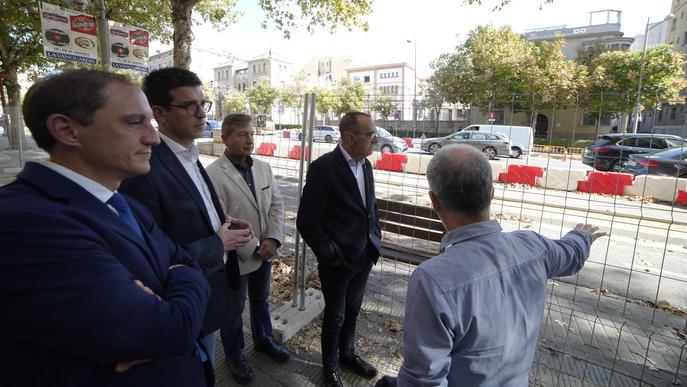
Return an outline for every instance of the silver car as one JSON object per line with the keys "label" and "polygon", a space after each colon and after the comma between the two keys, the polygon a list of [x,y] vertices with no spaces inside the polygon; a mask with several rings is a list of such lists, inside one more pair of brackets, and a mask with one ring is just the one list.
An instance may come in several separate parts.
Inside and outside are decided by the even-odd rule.
{"label": "silver car", "polygon": [[[328,143],[339,142],[340,140],[340,134],[338,126],[323,125],[315,125],[313,128],[313,141],[323,141]],[[298,134],[298,139],[301,140],[302,136],[302,132]]]}
{"label": "silver car", "polygon": [[448,136],[437,138],[428,138],[422,141],[421,149],[432,154],[436,153],[442,146],[446,146],[452,144],[463,144],[472,146],[483,152],[489,159],[493,159],[498,156],[508,156],[510,150],[511,140],[505,135],[498,133],[488,133],[472,131],[457,132]]}
{"label": "silver car", "polygon": [[383,153],[394,153],[403,152],[407,151],[408,147],[406,142],[402,139],[393,135],[385,129],[377,126],[376,129],[377,143],[374,144],[374,150],[379,151]]}

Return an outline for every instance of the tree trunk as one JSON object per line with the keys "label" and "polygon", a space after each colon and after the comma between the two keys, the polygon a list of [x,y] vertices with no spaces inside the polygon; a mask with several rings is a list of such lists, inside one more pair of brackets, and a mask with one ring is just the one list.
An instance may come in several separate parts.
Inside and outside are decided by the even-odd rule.
{"label": "tree trunk", "polygon": [[4,84],[7,88],[9,104],[8,105],[8,111],[10,119],[9,135],[10,140],[9,144],[11,149],[19,149],[20,144],[25,144],[24,125],[21,117],[20,98],[20,88],[17,77],[17,68],[13,66],[7,66],[7,72],[5,75]]}
{"label": "tree trunk", "polygon": [[193,8],[200,0],[171,0],[171,12],[173,28],[173,41],[174,45],[173,58],[174,66],[185,69],[189,69],[191,64],[191,47],[193,35],[192,34],[192,12]]}

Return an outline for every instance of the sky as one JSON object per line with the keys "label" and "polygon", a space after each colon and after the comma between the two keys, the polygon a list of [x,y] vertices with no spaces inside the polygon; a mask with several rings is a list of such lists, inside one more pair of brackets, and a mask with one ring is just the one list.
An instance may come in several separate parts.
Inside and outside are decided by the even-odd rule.
{"label": "sky", "polygon": [[[492,11],[497,0],[484,0],[481,6],[467,5],[461,0],[373,0],[373,13],[363,18],[369,23],[369,31],[356,30],[349,32],[344,28],[331,35],[328,30],[319,29],[312,35],[302,28],[292,31],[291,39],[284,39],[282,33],[273,28],[263,29],[259,26],[265,17],[255,0],[238,0],[238,9],[244,14],[237,22],[224,31],[216,31],[209,25],[195,25],[193,46],[205,49],[231,52],[244,59],[250,59],[269,50],[285,57],[299,67],[316,56],[350,56],[356,66],[405,62],[414,67],[416,41],[418,75],[422,77],[431,74],[430,62],[443,53],[450,52],[465,39],[469,31],[482,24],[509,25],[517,32],[552,26],[576,27],[590,25],[590,11],[607,10],[622,10],[621,29],[626,36],[633,37],[643,33],[648,17],[653,22],[660,21],[670,13],[671,0],[555,0],[550,4],[543,4],[543,0],[514,0],[501,11]],[[171,47],[152,40],[150,55]],[[600,13],[593,18],[592,24],[606,24],[606,13]],[[615,22],[615,14],[611,15],[611,23]]]}

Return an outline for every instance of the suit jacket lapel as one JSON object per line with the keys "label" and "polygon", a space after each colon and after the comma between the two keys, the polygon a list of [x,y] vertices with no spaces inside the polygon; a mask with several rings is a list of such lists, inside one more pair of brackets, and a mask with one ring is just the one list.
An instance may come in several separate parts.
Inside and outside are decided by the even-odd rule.
{"label": "suit jacket lapel", "polygon": [[340,171],[344,178],[344,180],[351,191],[357,202],[360,206],[364,208],[364,206],[360,192],[354,175],[343,153],[338,146],[334,151],[338,153],[337,162],[339,164],[343,164],[334,168],[335,171]]}
{"label": "suit jacket lapel", "polygon": [[[155,258],[149,247],[149,237],[147,231],[142,233],[147,240],[143,240],[128,226],[104,203],[77,184],[48,168],[35,163],[28,163],[18,177],[38,187],[55,200],[61,201],[75,208],[86,212],[97,218],[120,236],[139,247],[144,253],[155,273],[160,274]],[[145,229],[138,215],[133,212],[142,230]]]}
{"label": "suit jacket lapel", "polygon": [[177,179],[181,187],[183,187],[195,202],[208,225],[212,228],[212,225],[204,202],[195,184],[177,157],[166,144],[163,140],[161,143],[153,148],[153,154],[157,153],[163,167],[167,168],[172,176]]}
{"label": "suit jacket lapel", "polygon": [[[225,171],[226,176],[235,184],[246,197],[249,202],[254,206],[256,210],[259,210],[258,204],[253,194],[244,179],[239,172],[228,158],[224,154],[222,157],[223,159],[222,169]],[[256,192],[259,188],[260,190],[259,186],[255,180],[255,173],[254,175],[254,180]],[[257,191],[256,194],[257,197]]]}
{"label": "suit jacket lapel", "polygon": [[223,209],[213,185],[210,179],[200,161],[197,161],[197,165],[199,169],[200,173],[208,187],[214,207],[222,224],[225,222],[225,217]]}
{"label": "suit jacket lapel", "polygon": [[374,182],[372,170],[370,162],[366,158],[363,167],[365,182],[365,187],[367,207],[367,211],[372,211],[374,207],[375,197]]}

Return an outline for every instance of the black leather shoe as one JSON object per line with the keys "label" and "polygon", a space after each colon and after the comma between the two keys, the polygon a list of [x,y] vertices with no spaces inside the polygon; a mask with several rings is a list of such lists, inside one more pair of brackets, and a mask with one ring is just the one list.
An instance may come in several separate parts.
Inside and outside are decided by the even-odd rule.
{"label": "black leather shoe", "polygon": [[253,372],[247,360],[244,356],[237,358],[227,358],[227,362],[232,376],[236,382],[240,384],[245,385],[252,383],[254,376]]}
{"label": "black leather shoe", "polygon": [[396,387],[397,383],[397,379],[398,378],[387,375],[386,375],[376,382],[375,387]]}
{"label": "black leather shoe", "polygon": [[372,365],[361,358],[357,355],[352,356],[351,358],[341,357],[339,362],[351,370],[356,374],[362,377],[369,378],[374,378],[377,374],[377,369]]}
{"label": "black leather shoe", "polygon": [[324,369],[323,372],[323,376],[324,386],[329,387],[343,387],[343,384],[336,370],[328,370]]}
{"label": "black leather shoe", "polygon": [[289,352],[280,344],[271,339],[261,343],[255,343],[254,347],[255,351],[267,354],[270,358],[276,362],[283,363],[287,362],[290,358]]}

